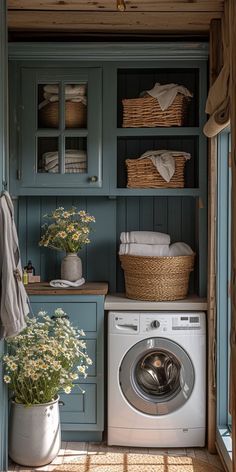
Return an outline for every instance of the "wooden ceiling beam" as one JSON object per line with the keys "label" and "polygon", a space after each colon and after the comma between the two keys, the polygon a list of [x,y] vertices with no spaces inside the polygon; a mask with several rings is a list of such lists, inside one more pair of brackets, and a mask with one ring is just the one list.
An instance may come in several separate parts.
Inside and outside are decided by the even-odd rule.
{"label": "wooden ceiling beam", "polygon": [[[38,11],[9,11],[8,16],[8,26],[10,31],[53,31],[61,32],[65,31],[72,32],[90,32],[119,33],[130,32],[135,33],[142,32],[149,33],[188,32],[203,33],[208,32],[210,22],[212,18],[212,13],[196,13],[182,12],[168,13],[160,12],[156,13],[138,12],[134,13],[126,12],[121,13],[119,12],[111,13],[113,12],[89,12],[63,12],[63,16],[60,12]],[[221,13],[214,13],[214,18],[221,18]]]}
{"label": "wooden ceiling beam", "polygon": [[[223,12],[224,0],[165,0],[125,0],[126,8],[127,12],[184,12]],[[20,0],[8,0],[8,10],[35,10],[70,11],[68,10],[77,11],[117,11],[116,0],[94,0],[90,1],[82,0]]]}

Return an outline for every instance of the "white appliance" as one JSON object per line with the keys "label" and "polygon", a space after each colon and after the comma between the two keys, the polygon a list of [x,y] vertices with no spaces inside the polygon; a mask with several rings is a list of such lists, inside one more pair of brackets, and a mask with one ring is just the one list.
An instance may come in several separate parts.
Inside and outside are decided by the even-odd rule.
{"label": "white appliance", "polygon": [[144,447],[202,447],[205,443],[206,400],[206,327],[205,314],[197,312],[182,313],[150,312],[109,312],[108,317],[108,445],[114,445]]}

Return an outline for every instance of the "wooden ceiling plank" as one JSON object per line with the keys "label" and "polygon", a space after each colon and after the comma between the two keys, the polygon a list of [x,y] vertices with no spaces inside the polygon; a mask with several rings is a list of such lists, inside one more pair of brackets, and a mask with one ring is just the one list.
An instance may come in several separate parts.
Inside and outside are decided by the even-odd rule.
{"label": "wooden ceiling plank", "polygon": [[[8,10],[41,10],[66,11],[70,10],[77,11],[117,11],[116,0],[92,0],[88,1],[84,0],[37,0],[8,0]],[[196,0],[192,1],[186,0],[171,0],[167,1],[163,0],[126,0],[126,12],[131,11],[145,11],[149,12],[170,11],[190,11],[223,12],[224,0]]]}
{"label": "wooden ceiling plank", "polygon": [[[136,14],[127,12],[124,15],[119,12],[103,12],[103,16],[98,12],[92,12],[88,13],[84,12],[65,12],[61,16],[61,12],[29,11],[9,11],[8,18],[8,26],[10,31],[54,31],[83,32],[130,32],[145,32],[149,33],[154,32],[158,33],[161,32],[197,32],[199,33],[208,31],[210,22],[212,18],[212,13],[162,13],[164,12],[157,13],[137,12]],[[218,18],[222,15],[216,12],[213,18]]]}

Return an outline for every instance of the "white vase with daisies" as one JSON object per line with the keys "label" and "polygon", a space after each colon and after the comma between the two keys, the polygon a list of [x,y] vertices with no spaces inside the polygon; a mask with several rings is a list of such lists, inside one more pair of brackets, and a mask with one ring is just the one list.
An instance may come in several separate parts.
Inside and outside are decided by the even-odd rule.
{"label": "white vase with daisies", "polygon": [[40,246],[48,247],[66,252],[66,256],[63,258],[61,266],[61,279],[75,282],[82,278],[82,262],[78,254],[83,246],[90,243],[89,235],[91,230],[91,223],[95,222],[95,217],[90,215],[84,210],[78,210],[75,206],[65,211],[64,207],[60,207],[51,213],[44,216],[52,221],[50,223],[43,226],[44,232],[39,243]]}
{"label": "white vase with daisies", "polygon": [[12,400],[9,429],[9,454],[12,460],[21,465],[32,467],[38,467],[50,463],[56,456],[60,448],[61,440],[59,413],[59,396],[61,390],[69,394],[72,388],[77,388],[81,390],[78,383],[80,376],[86,377],[86,370],[92,362],[86,351],[86,344],[83,338],[86,333],[73,327],[70,322],[67,314],[59,307],[51,318],[46,312],[41,312],[35,317],[27,318],[27,326],[18,336],[7,338],[8,354],[3,357],[4,371],[4,380],[12,393]]}

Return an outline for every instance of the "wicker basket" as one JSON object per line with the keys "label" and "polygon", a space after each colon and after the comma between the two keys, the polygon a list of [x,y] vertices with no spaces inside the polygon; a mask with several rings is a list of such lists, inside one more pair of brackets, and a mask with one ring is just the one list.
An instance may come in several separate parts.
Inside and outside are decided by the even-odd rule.
{"label": "wicker basket", "polygon": [[167,110],[162,110],[157,99],[153,97],[146,97],[134,99],[122,99],[123,109],[123,127],[161,127],[182,126],[184,125],[187,112],[187,106],[190,99],[182,94],[177,94],[172,104],[168,108]]}
{"label": "wicker basket", "polygon": [[[84,104],[80,102],[76,102],[66,101],[65,104],[65,128],[83,128],[87,126],[86,121],[87,123],[87,108]],[[58,113],[59,109],[59,105],[58,102],[52,102],[43,107],[39,112],[40,126],[44,127],[55,128],[59,127],[59,117]]]}
{"label": "wicker basket", "polygon": [[171,301],[185,298],[188,292],[189,276],[194,267],[194,262],[195,254],[183,256],[173,257],[146,257],[142,256],[120,255],[121,265],[124,271],[126,292],[126,297],[133,299],[155,301]]}
{"label": "wicker basket", "polygon": [[126,159],[127,175],[127,187],[130,188],[184,188],[184,172],[186,160],[187,159],[183,156],[180,155],[175,157],[175,170],[174,174],[169,182],[165,181],[149,158],[139,159]]}

